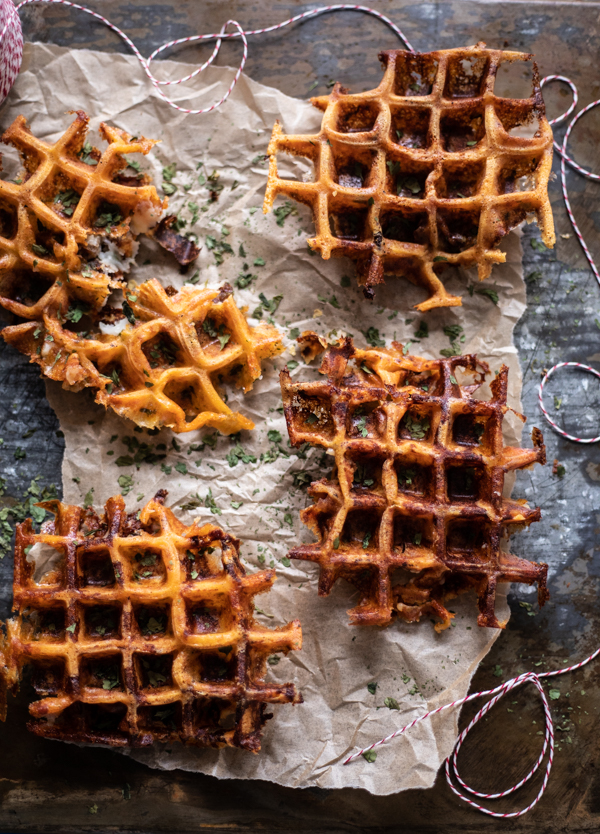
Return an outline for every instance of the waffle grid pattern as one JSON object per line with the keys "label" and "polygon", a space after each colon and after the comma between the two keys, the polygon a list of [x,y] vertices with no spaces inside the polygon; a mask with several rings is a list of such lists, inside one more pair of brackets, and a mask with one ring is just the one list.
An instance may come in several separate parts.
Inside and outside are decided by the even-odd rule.
{"label": "waffle grid pattern", "polygon": [[[505,473],[546,461],[540,430],[533,429],[533,450],[504,447],[502,425],[506,404],[508,370],[504,365],[491,384],[491,400],[474,399],[473,394],[482,383],[488,368],[471,355],[431,361],[405,355],[397,342],[388,350],[355,350],[349,338],[327,352],[321,369],[328,381],[293,384],[286,370],[281,375],[285,414],[292,445],[309,442],[334,454],[335,468],[333,478],[314,482],[308,490],[315,503],[301,512],[302,521],[318,536],[318,543],[294,547],[288,556],[320,564],[319,594],[327,596],[338,577],[351,581],[361,592],[361,603],[349,612],[352,623],[386,625],[394,614],[411,623],[426,614],[439,618],[438,629],[449,626],[453,614],[444,607],[444,600],[472,587],[478,595],[480,626],[502,627],[494,612],[498,582],[537,583],[540,605],[547,599],[546,580],[547,566],[519,559],[501,549],[501,540],[511,528],[527,526],[540,518],[540,511],[503,497]],[[356,359],[357,370],[347,369],[349,358]]]}
{"label": "waffle grid pattern", "polygon": [[98,330],[86,336],[71,330],[56,316],[44,315],[43,320],[8,327],[3,330],[4,339],[41,366],[45,375],[61,382],[68,389],[97,388],[96,401],[147,428],[167,426],[176,432],[187,432],[210,425],[227,434],[254,427],[254,423],[238,412],[232,412],[218,390],[223,382],[232,381],[247,393],[261,373],[261,359],[276,355],[283,349],[280,335],[274,326],[265,323],[251,329],[233,300],[231,287],[227,284],[218,291],[185,286],[178,292],[166,290],[154,279],[140,285],[126,296],[135,320],[116,335],[101,334]]}
{"label": "waffle grid pattern", "polygon": [[[524,220],[537,218],[545,245],[553,247],[555,238],[547,187],[552,161],[552,132],[546,118],[537,68],[530,54],[489,50],[481,43],[473,47],[418,54],[397,50],[380,53],[386,70],[378,89],[350,95],[337,83],[330,95],[310,99],[324,113],[320,134],[287,136],[276,122],[268,149],[269,175],[263,211],[268,212],[280,193],[312,207],[316,233],[307,243],[324,257],[343,255],[357,261],[358,282],[367,297],[373,298],[375,285],[384,282],[384,271],[405,276],[426,290],[429,297],[416,307],[423,311],[437,307],[461,305],[461,298],[448,293],[438,275],[446,264],[477,266],[480,280],[488,277],[494,263],[505,261],[505,254],[496,247],[503,236]],[[525,99],[502,98],[493,94],[497,70],[506,62],[531,63],[533,72],[532,97]],[[314,164],[314,180],[305,182],[279,178],[277,158],[280,153],[306,157]],[[537,119],[539,127],[533,139],[513,134],[513,130]]]}
{"label": "waffle grid pattern", "polygon": [[[184,527],[166,507],[160,494],[137,514],[126,514],[121,496],[108,500],[103,520],[92,512],[55,502],[41,504],[57,517],[35,535],[29,519],[17,530],[13,607],[19,616],[9,621],[4,660],[9,685],[16,686],[24,664],[33,665],[32,681],[41,699],[31,704],[31,729],[39,735],[73,741],[142,746],[158,741],[181,741],[203,746],[232,746],[258,751],[268,703],[297,703],[302,700],[292,684],[264,683],[269,655],[301,648],[301,632],[298,620],[270,631],[254,621],[254,596],[271,588],[276,573],[269,570],[247,575],[240,561],[237,541],[213,525]],[[26,557],[31,547],[42,544],[62,555],[58,565],[39,572]]]}
{"label": "waffle grid pattern", "polygon": [[2,141],[15,147],[20,153],[24,166],[16,181],[0,180],[0,304],[21,318],[36,319],[49,310],[59,310],[65,314],[73,297],[83,301],[93,310],[100,310],[112,288],[122,285],[122,272],[117,269],[106,269],[88,240],[92,237],[107,239],[126,259],[136,253],[135,237],[137,226],[145,230],[157,222],[168,201],[162,201],[144,173],[126,177],[121,174],[129,166],[124,154],[149,153],[156,141],[134,136],[102,122],[99,131],[108,144],[102,154],[87,141],[88,116],[79,110],[73,122],[58,141],[51,145],[33,136],[24,117],[18,116],[2,137]]}

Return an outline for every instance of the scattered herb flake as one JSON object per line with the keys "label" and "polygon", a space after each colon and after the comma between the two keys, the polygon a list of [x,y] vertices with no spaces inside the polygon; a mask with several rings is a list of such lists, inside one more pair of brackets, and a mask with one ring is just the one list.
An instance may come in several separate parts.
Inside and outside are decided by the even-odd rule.
{"label": "scattered herb flake", "polygon": [[362,331],[368,343],[374,347],[385,347],[385,340],[380,338],[379,330],[374,327],[369,327],[367,331]]}

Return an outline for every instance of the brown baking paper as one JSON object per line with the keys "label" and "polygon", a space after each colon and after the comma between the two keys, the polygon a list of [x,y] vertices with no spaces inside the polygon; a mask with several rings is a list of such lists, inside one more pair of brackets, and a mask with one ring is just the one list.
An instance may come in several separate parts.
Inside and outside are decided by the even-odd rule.
{"label": "brown baking paper", "polygon": [[[131,756],[153,767],[186,769],[224,777],[267,779],[287,786],[337,788],[357,785],[379,795],[433,784],[438,768],[451,751],[456,737],[458,711],[444,713],[379,750],[375,764],[361,759],[344,768],[341,761],[358,746],[366,746],[432,708],[467,694],[472,675],[500,632],[477,627],[474,594],[454,601],[454,626],[438,635],[429,620],[411,625],[396,621],[387,629],[348,627],[346,610],[357,602],[355,589],[340,581],[329,598],[317,597],[317,566],[284,560],[289,547],[311,536],[300,524],[299,511],[307,503],[306,492],[293,486],[294,471],[319,472],[317,449],[302,460],[288,447],[277,373],[286,361],[295,361],[290,328],[351,333],[362,347],[368,327],[376,327],[386,340],[408,341],[425,318],[431,334],[410,350],[432,358],[450,343],[442,327],[459,323],[464,329],[463,352],[476,352],[496,370],[504,361],[510,368],[509,405],[518,408],[521,379],[512,333],[525,304],[519,237],[512,233],[506,241],[507,263],[496,266],[486,285],[497,289],[500,304],[467,289],[477,281],[473,272],[447,273],[448,291],[464,296],[464,306],[420,315],[411,309],[425,294],[404,280],[391,278],[370,304],[356,287],[352,263],[309,255],[306,242],[313,226],[307,208],[294,205],[289,217],[261,214],[267,168],[262,159],[276,117],[287,133],[317,131],[321,115],[307,102],[297,100],[242,76],[228,103],[209,115],[193,116],[178,113],[159,100],[133,57],[35,44],[26,46],[21,74],[1,114],[4,129],[19,112],[26,116],[36,137],[55,140],[69,123],[68,109],[85,109],[95,130],[102,119],[134,133],[162,140],[150,156],[139,160],[160,188],[163,167],[176,162],[171,208],[190,221],[190,201],[200,207],[194,229],[203,248],[196,264],[184,277],[173,261],[150,241],[143,241],[131,277],[134,283],[154,277],[177,288],[199,268],[200,286],[217,287],[246,271],[258,276],[247,288],[234,292],[237,302],[254,312],[262,292],[267,299],[283,296],[274,317],[288,347],[283,357],[268,363],[249,396],[229,390],[229,405],[254,419],[257,428],[239,438],[245,453],[256,458],[274,448],[266,433],[276,429],[288,454],[270,462],[228,463],[235,442],[223,437],[200,452],[190,450],[203,439],[199,432],[176,436],[167,430],[151,437],[94,403],[91,392],[69,393],[48,382],[48,397],[59,418],[66,442],[63,475],[65,501],[81,504],[88,492],[99,511],[107,498],[123,490],[130,510],[145,502],[160,488],[169,489],[167,503],[187,523],[196,517],[217,523],[242,540],[242,557],[249,572],[273,564],[279,576],[272,592],[258,600],[260,622],[274,627],[298,616],[302,623],[305,646],[269,668],[269,677],[279,682],[293,680],[304,696],[304,705],[275,707],[258,756],[239,750],[209,750],[172,745],[129,751]],[[169,92],[188,107],[204,107],[221,98],[232,80],[233,69],[211,68],[202,75],[189,98],[180,87]],[[130,453],[122,438],[166,446],[164,461],[117,467],[115,460]],[[217,170],[223,189],[213,203],[198,178]],[[157,67],[164,79],[189,73],[188,65],[165,61]],[[506,421],[506,442],[518,444],[521,423],[511,414]],[[309,171],[304,161],[292,159],[281,169],[301,176]],[[300,363],[291,373],[296,380],[314,376],[315,372]],[[221,241],[232,247],[219,266],[214,256]],[[504,596],[498,602],[500,619],[509,616]],[[396,698],[399,710],[385,708],[384,699]],[[344,275],[353,276],[349,289],[340,285]],[[206,506],[209,491],[218,514]]]}

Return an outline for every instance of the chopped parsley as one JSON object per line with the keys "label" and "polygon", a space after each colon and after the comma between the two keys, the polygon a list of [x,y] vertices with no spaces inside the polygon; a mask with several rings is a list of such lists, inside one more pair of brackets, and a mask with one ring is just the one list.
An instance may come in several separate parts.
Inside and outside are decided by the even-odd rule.
{"label": "chopped parsley", "polygon": [[200,279],[200,271],[198,268],[191,277],[185,281],[186,284],[190,284],[194,285],[198,283]]}
{"label": "chopped parsley", "polygon": [[259,295],[260,305],[253,311],[252,316],[258,319],[262,318],[263,314],[263,310],[273,315],[277,310],[280,304],[283,299],[283,295],[278,295],[268,300],[262,291]]}
{"label": "chopped parsley", "polygon": [[212,251],[217,265],[221,265],[224,260],[223,254],[234,254],[234,251],[230,244],[222,240],[218,241],[214,235],[206,235],[206,245],[208,250]]}
{"label": "chopped parsley", "polygon": [[214,320],[208,317],[203,323],[203,329],[205,333],[207,333],[210,338],[218,340],[222,351],[231,338],[231,334],[226,332],[226,328],[224,323],[222,323],[217,326]]}
{"label": "chopped parsley", "polygon": [[379,330],[374,327],[369,327],[367,331],[362,331],[368,343],[374,347],[385,347],[385,340],[380,338]]}
{"label": "chopped parsley", "polygon": [[299,471],[301,472],[292,473],[293,481],[293,486],[300,488],[305,488],[309,485],[315,480],[321,476],[315,472]]}
{"label": "chopped parsley", "polygon": [[443,328],[443,332],[449,339],[451,344],[451,348],[441,349],[440,354],[446,357],[458,356],[461,352],[461,348],[460,345],[465,342],[466,338],[464,334],[464,330],[461,325],[455,324],[457,325],[448,325]]}
{"label": "chopped parsley", "polygon": [[372,486],[375,482],[373,478],[369,476],[368,468],[364,465],[357,464],[354,474],[353,479],[353,486],[359,486],[368,487]]}
{"label": "chopped parsley", "polygon": [[100,204],[96,218],[93,225],[96,227],[104,228],[108,226],[114,226],[120,223],[124,219],[119,206],[104,201]]}
{"label": "chopped parsley", "polygon": [[243,289],[250,285],[258,276],[247,271],[242,271],[234,281],[236,288]]}
{"label": "chopped parsley", "polygon": [[[35,506],[38,501],[47,501],[52,498],[56,498],[56,488],[53,483],[50,487],[40,487],[38,482],[43,476],[39,475],[32,480],[23,497],[17,500],[8,497],[8,506],[4,505],[2,497],[5,493],[6,482],[0,477],[0,560],[9,552],[13,529],[13,524],[24,521],[30,516],[36,524],[41,524],[46,516],[46,512],[43,508]],[[12,523],[8,522],[10,516]]]}
{"label": "chopped parsley", "polygon": [[274,209],[273,213],[276,219],[277,226],[283,227],[286,218],[291,215],[297,215],[298,213],[297,209],[291,201],[286,200],[283,206]]}
{"label": "chopped parsley", "polygon": [[140,442],[136,436],[123,436],[122,441],[129,451],[129,455],[121,455],[116,459],[115,464],[120,467],[135,466],[139,471],[141,463],[146,463],[153,465],[165,459],[166,455],[163,452],[166,448],[164,444],[160,444],[154,446],[145,442]]}
{"label": "chopped parsley", "polygon": [[414,195],[421,193],[423,189],[421,185],[415,177],[409,176],[405,176],[403,177],[398,177],[396,180],[397,195],[401,195],[401,191],[408,191]]}
{"label": "chopped parsley", "polygon": [[135,315],[129,303],[125,299],[122,304],[122,311],[125,316],[131,325],[135,325],[136,320]]}
{"label": "chopped parsley", "polygon": [[245,464],[257,462],[257,458],[254,456],[245,452],[240,444],[238,443],[233,448],[226,457],[230,467],[235,467],[239,461],[243,462]]}
{"label": "chopped parsley", "polygon": [[355,425],[357,429],[363,437],[368,437],[368,430],[366,424],[366,417],[362,415]]}
{"label": "chopped parsley", "polygon": [[81,161],[86,164],[94,166],[98,164],[98,160],[93,157],[92,155],[95,150],[89,141],[86,141],[82,147],[78,155]]}
{"label": "chopped parsley", "polygon": [[79,301],[74,304],[71,304],[68,311],[65,315],[65,319],[74,323],[79,322],[84,315],[89,312],[89,306],[81,301]]}
{"label": "chopped parsley", "polygon": [[120,475],[117,480],[119,485],[121,488],[121,494],[124,496],[128,495],[134,485],[133,477],[129,475]]}
{"label": "chopped parsley", "polygon": [[429,330],[427,322],[424,320],[422,320],[419,325],[419,327],[415,334],[415,339],[425,339],[429,337]]}
{"label": "chopped parsley", "polygon": [[420,417],[409,412],[405,416],[402,422],[402,426],[410,435],[412,439],[419,440],[424,439],[429,431],[430,427],[430,423],[429,418],[425,415]]}
{"label": "chopped parsley", "polygon": [[169,196],[173,194],[177,191],[177,186],[172,183],[173,178],[176,173],[176,163],[172,163],[162,168],[162,188],[164,193]]}
{"label": "chopped parsley", "polygon": [[497,291],[492,288],[488,287],[483,287],[479,288],[474,288],[474,293],[487,297],[492,301],[494,305],[498,306],[499,301],[499,297]]}
{"label": "chopped parsley", "polygon": [[73,213],[75,208],[79,202],[81,196],[73,189],[68,189],[68,190],[57,193],[53,201],[56,204],[60,204],[60,209],[63,214],[70,217]]}
{"label": "chopped parsley", "polygon": [[209,487],[208,493],[205,499],[205,507],[210,509],[211,513],[216,515],[220,515],[221,511],[218,507],[212,495],[211,489]]}
{"label": "chopped parsley", "polygon": [[[130,159],[123,157],[128,167],[135,171],[137,174],[141,176],[141,166],[139,161]],[[137,177],[141,178],[140,176]]]}

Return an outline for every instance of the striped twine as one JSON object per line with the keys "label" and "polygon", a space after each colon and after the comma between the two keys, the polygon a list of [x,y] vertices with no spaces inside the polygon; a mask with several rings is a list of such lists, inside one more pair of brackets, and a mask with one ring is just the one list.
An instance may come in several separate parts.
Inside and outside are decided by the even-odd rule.
{"label": "striped twine", "polygon": [[[406,732],[418,723],[448,709],[455,708],[478,698],[489,696],[490,700],[481,708],[458,738],[453,752],[445,762],[446,779],[453,792],[474,808],[490,816],[500,818],[521,817],[538,803],[546,789],[553,761],[555,739],[549,703],[541,683],[542,679],[577,670],[597,657],[600,652],[600,648],[579,663],[563,669],[544,673],[524,673],[491,690],[477,692],[428,712],[381,740],[349,756],[343,763],[348,764],[367,752],[387,743]],[[129,46],[158,94],[166,103],[183,113],[197,115],[209,113],[224,103],[230,96],[245,66],[248,55],[247,37],[272,32],[294,23],[331,12],[342,11],[356,11],[376,17],[392,30],[411,53],[415,51],[403,32],[384,14],[363,5],[336,4],[310,10],[269,27],[245,31],[236,20],[228,20],[218,33],[191,36],[170,41],[159,47],[146,59],[123,31],[97,12],[69,0],[24,0],[16,6],[16,12],[33,3],[59,4],[85,12],[105,24]],[[522,779],[510,788],[494,794],[485,794],[472,789],[459,775],[457,759],[461,746],[472,729],[505,694],[526,683],[533,683],[542,698],[545,720],[544,743],[540,754],[534,765]],[[225,95],[217,102],[203,109],[184,108],[168,97],[160,88],[182,83],[193,79],[213,63],[219,53],[223,40],[242,39],[243,53],[237,71]],[[165,50],[182,44],[216,40],[214,49],[208,60],[186,76],[170,81],[158,80],[150,70],[151,63]],[[0,38],[3,51],[0,68],[0,101],[4,99],[13,83],[20,65],[22,49],[22,34],[20,24],[10,0],[0,0],[0,8],[7,17]],[[600,274],[573,215],[566,184],[566,163],[587,179],[600,182],[600,176],[584,169],[567,154],[567,146],[572,130],[580,118],[600,103],[598,99],[587,105],[569,122],[561,146],[554,140],[554,147],[561,158],[561,184],[568,217],[599,285]],[[548,753],[542,785],[535,799],[524,809],[510,813],[497,813],[475,802],[470,796],[490,800],[508,796],[528,782],[544,762]],[[545,418],[553,428],[566,438],[581,443],[599,442],[600,437],[588,439],[576,437],[565,432],[549,416],[543,404],[543,386],[553,372],[562,367],[578,367],[600,378],[600,373],[588,366],[573,361],[556,364],[544,377],[539,387],[539,403]],[[550,75],[541,80],[541,86],[556,80],[567,84],[572,91],[573,101],[564,113],[552,120],[549,124],[558,124],[571,116],[577,106],[578,94],[575,84],[564,76]]]}
{"label": "striped twine", "polygon": [[[527,672],[509,680],[494,689],[476,692],[427,712],[418,717],[408,724],[382,739],[352,754],[343,761],[344,766],[349,763],[402,735],[417,724],[441,712],[461,706],[476,699],[489,696],[490,700],[480,709],[458,737],[453,752],[445,761],[445,772],[448,785],[456,795],[478,811],[495,818],[514,818],[522,816],[532,809],[541,799],[547,786],[554,757],[555,740],[553,722],[547,697],[542,685],[542,679],[554,677],[577,670],[594,660],[600,653],[599,647],[590,655],[578,663],[562,669],[539,673]],[[496,793],[482,793],[471,788],[459,774],[457,758],[463,743],[471,730],[489,711],[502,698],[511,691],[526,683],[532,683],[537,689],[542,700],[545,721],[543,746],[539,756],[527,774],[511,787]],[[501,813],[492,810],[474,801],[471,796],[488,800],[499,799],[510,795],[527,783],[543,763],[548,752],[542,784],[535,798],[524,808],[518,811]]]}
{"label": "striped twine", "polygon": [[600,379],[600,372],[590,366],[575,362],[560,362],[555,365],[546,372],[540,384],[538,391],[538,396],[540,408],[546,420],[555,431],[567,439],[577,443],[588,444],[596,443],[600,441],[600,436],[589,438],[583,438],[569,434],[554,422],[548,413],[544,404],[543,397],[544,386],[554,372],[563,367],[574,367],[589,373]]}
{"label": "striped twine", "polygon": [[[114,32],[127,44],[139,61],[145,73],[159,95],[166,103],[183,113],[197,115],[209,113],[224,103],[230,96],[244,68],[248,55],[247,36],[260,35],[275,31],[296,22],[309,19],[326,13],[340,11],[356,11],[371,15],[379,19],[393,31],[403,42],[409,51],[415,51],[400,29],[385,15],[373,9],[362,5],[336,4],[308,11],[266,28],[244,31],[236,20],[228,20],[217,34],[195,35],[169,41],[159,47],[146,60],[131,39],[118,27],[100,14],[86,7],[68,0],[23,0],[16,7],[17,11],[28,5],[35,3],[58,4],[79,10],[99,20]],[[213,63],[219,53],[223,41],[240,37],[243,43],[243,53],[240,63],[230,86],[224,96],[217,102],[206,108],[200,109],[191,109],[182,107],[167,96],[160,88],[164,86],[176,85],[194,78]],[[216,40],[215,48],[206,62],[186,76],[175,80],[163,81],[156,78],[150,70],[150,65],[158,55],[168,49],[179,45],[212,40]],[[226,32],[229,26],[235,27],[235,31]],[[9,4],[11,0],[1,0]],[[0,35],[0,43],[4,34]]]}

